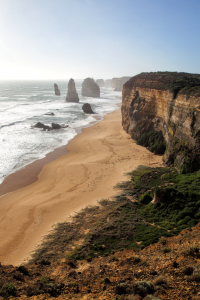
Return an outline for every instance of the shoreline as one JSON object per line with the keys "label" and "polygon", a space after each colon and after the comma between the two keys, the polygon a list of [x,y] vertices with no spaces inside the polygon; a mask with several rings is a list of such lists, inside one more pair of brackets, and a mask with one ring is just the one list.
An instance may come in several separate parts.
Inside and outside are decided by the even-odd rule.
{"label": "shoreline", "polygon": [[[31,163],[12,173],[5,177],[4,181],[0,184],[0,197],[9,193],[25,187],[37,181],[38,180],[38,176],[42,170],[45,165],[63,155],[67,154],[68,152],[67,147],[68,145],[76,136],[70,140],[67,144],[59,147],[46,154],[44,158],[38,159]],[[83,129],[88,128],[99,122],[103,120],[100,116],[95,116],[97,120],[93,122],[84,127],[80,127],[73,129],[75,130],[77,134],[81,134],[83,130]]]}
{"label": "shoreline", "polygon": [[7,176],[4,180],[0,185],[0,197],[8,193],[13,192],[17,190],[25,187],[37,181],[38,180],[38,176],[44,166],[48,163],[67,153],[67,145],[66,145],[59,147],[48,153],[47,153],[45,157],[37,160],[27,165],[21,169]]}
{"label": "shoreline", "polygon": [[38,177],[37,181],[25,187],[0,197],[0,208],[1,212],[0,221],[0,237],[1,241],[0,250],[0,262],[4,264],[9,264],[18,265],[24,262],[29,257],[31,252],[42,242],[43,236],[47,234],[55,223],[67,221],[73,215],[84,207],[90,205],[95,205],[100,200],[104,198],[108,199],[120,192],[113,187],[119,182],[127,180],[127,172],[131,171],[140,165],[145,165],[162,166],[162,157],[156,156],[143,147],[136,144],[131,138],[123,129],[121,123],[121,111],[118,109],[111,113],[106,115],[103,120],[94,124],[93,126],[83,129],[82,133],[77,135],[71,140],[67,146],[69,152],[46,164],[44,166]]}

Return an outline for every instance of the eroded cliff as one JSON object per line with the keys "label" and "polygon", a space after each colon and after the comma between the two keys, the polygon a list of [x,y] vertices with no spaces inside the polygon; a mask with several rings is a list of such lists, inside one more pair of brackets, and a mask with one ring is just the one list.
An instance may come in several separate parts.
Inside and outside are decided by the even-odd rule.
{"label": "eroded cliff", "polygon": [[115,89],[115,91],[122,91],[123,87],[124,84],[132,77],[128,76],[130,77],[127,76],[123,76],[125,77],[117,78],[113,78],[111,82],[111,87]]}
{"label": "eroded cliff", "polygon": [[142,73],[131,78],[128,82],[124,84],[122,95],[122,123],[123,127],[133,138],[137,140],[145,133],[151,131],[161,131],[166,141],[166,149],[163,160],[167,164],[173,164],[181,169],[183,172],[192,171],[200,167],[200,75],[196,74],[169,72],[156,72],[154,73]]}

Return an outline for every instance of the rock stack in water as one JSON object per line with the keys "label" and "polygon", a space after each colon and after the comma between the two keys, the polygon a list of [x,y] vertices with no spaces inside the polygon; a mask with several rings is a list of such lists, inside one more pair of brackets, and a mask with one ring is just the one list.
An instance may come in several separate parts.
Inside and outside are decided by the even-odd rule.
{"label": "rock stack in water", "polygon": [[106,81],[105,79],[105,87],[111,87],[111,79],[107,79]]}
{"label": "rock stack in water", "polygon": [[58,86],[55,82],[54,85],[55,95],[60,96],[60,89],[59,91]]}
{"label": "rock stack in water", "polygon": [[97,79],[96,82],[97,83],[99,87],[104,87],[105,85],[105,83],[103,79]]}
{"label": "rock stack in water", "polygon": [[86,78],[86,80],[85,78],[82,84],[82,90],[81,92],[82,96],[89,97],[100,97],[100,89],[99,87],[94,80],[95,79],[90,78]]}
{"label": "rock stack in water", "polygon": [[68,86],[68,92],[66,97],[66,101],[69,102],[73,102],[77,103],[79,102],[79,98],[77,93],[76,91],[74,79],[71,78],[69,81]]}
{"label": "rock stack in water", "polygon": [[91,105],[89,103],[85,103],[82,107],[83,111],[88,114],[94,114],[94,113],[91,108]]}

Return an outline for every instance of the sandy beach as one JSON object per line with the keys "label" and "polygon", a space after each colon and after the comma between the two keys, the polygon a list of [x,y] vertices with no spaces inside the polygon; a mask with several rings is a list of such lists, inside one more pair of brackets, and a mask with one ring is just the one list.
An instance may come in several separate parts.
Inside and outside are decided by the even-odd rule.
{"label": "sandy beach", "polygon": [[[97,201],[103,198],[110,198],[120,192],[113,188],[117,183],[128,179],[126,173],[141,165],[162,166],[162,157],[153,154],[143,147],[137,145],[123,129],[121,123],[121,113],[120,109],[104,117],[104,120],[90,127],[85,129],[71,141],[67,147],[68,153],[65,154],[45,164],[36,181],[36,174],[33,166],[29,166],[22,171],[18,181],[19,189],[13,192],[10,192],[8,183],[5,190],[7,194],[0,197],[0,238],[1,242],[0,249],[0,262],[4,264],[9,264],[18,265],[28,258],[31,252],[41,241],[43,236],[50,230],[55,223],[66,221],[76,212],[85,206],[97,204]],[[27,180],[34,172],[34,178],[30,181],[28,186],[20,188],[28,183],[21,183]]]}

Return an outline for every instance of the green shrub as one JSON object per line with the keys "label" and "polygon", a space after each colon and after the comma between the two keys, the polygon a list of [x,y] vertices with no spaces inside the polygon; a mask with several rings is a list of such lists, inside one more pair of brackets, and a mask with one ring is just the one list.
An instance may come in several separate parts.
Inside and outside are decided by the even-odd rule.
{"label": "green shrub", "polygon": [[193,226],[197,225],[198,221],[193,219],[194,220],[191,220],[186,224],[190,227],[195,227]]}
{"label": "green shrub", "polygon": [[15,296],[17,291],[17,289],[15,285],[11,283],[7,283],[3,285],[1,292],[7,296]]}
{"label": "green shrub", "polygon": [[179,226],[185,224],[187,224],[191,219],[191,217],[190,216],[186,216],[185,218],[179,221],[178,221],[177,225]]}
{"label": "green shrub", "polygon": [[139,201],[141,203],[145,205],[150,203],[152,201],[152,197],[148,194],[150,193],[144,193],[144,194],[140,196]]}
{"label": "green shrub", "polygon": [[152,152],[156,152],[156,154],[164,154],[164,153],[166,149],[166,145],[165,140],[161,131],[150,131],[142,134],[141,136],[137,141],[138,144],[147,147],[149,147],[149,150]]}
{"label": "green shrub", "polygon": [[186,207],[186,208],[183,209],[177,216],[177,221],[184,218],[185,217],[189,217],[187,216],[193,217],[194,215],[193,209],[191,208]]}
{"label": "green shrub", "polygon": [[195,215],[196,220],[197,219],[200,219],[200,211],[198,211]]}
{"label": "green shrub", "polygon": [[198,170],[199,168],[199,163],[196,157],[194,157],[186,156],[184,163],[181,167],[180,171],[182,175],[183,174],[192,173]]}
{"label": "green shrub", "polygon": [[46,283],[46,284],[49,283],[50,279],[50,276],[45,276],[41,278],[41,282]]}

